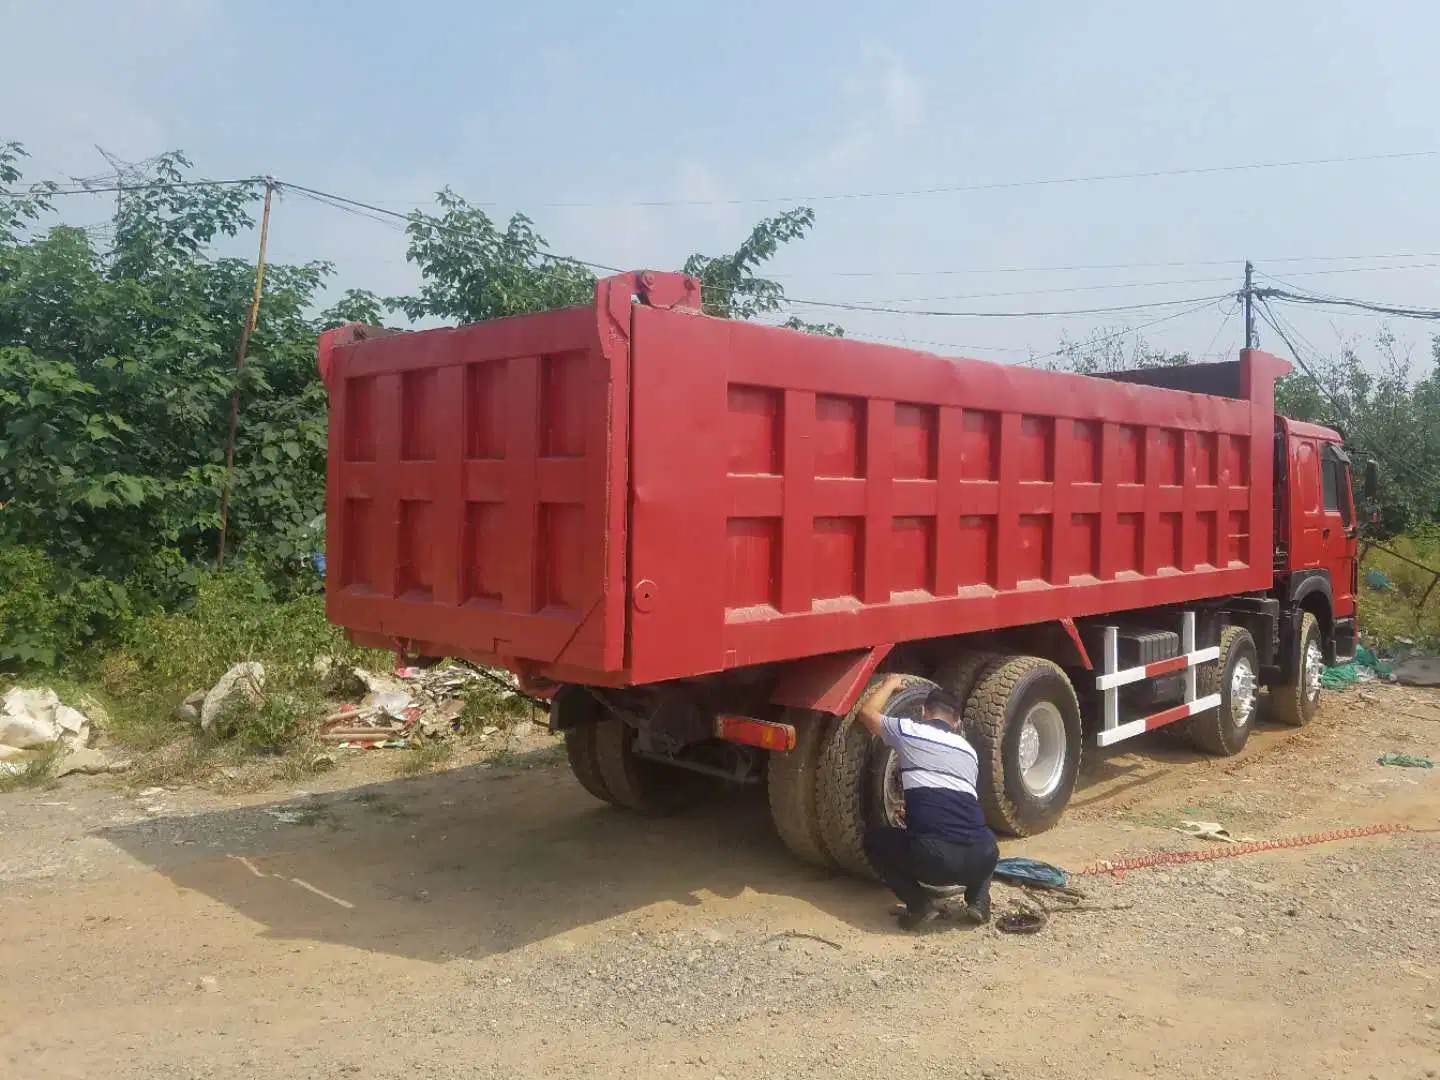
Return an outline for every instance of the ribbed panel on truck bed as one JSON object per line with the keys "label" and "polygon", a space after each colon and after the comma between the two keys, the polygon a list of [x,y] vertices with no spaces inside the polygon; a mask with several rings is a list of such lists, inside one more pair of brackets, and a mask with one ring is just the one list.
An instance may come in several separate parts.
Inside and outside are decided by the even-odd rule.
{"label": "ribbed panel on truck bed", "polygon": [[[612,547],[612,520],[623,546],[623,424],[626,408],[626,357],[612,358],[602,346],[595,307],[587,307],[352,343],[335,349],[330,371],[331,431],[328,495],[329,617],[361,637],[383,635],[425,653],[478,655],[615,670],[623,659],[623,610],[607,610],[604,601],[623,576],[623,550]],[[618,414],[622,433],[618,458],[610,424]]]}
{"label": "ribbed panel on truck bed", "polygon": [[646,609],[631,614],[630,653],[632,677],[645,681],[868,646],[1165,604],[1270,587],[1273,383],[1284,362],[1249,350],[1233,375],[1239,399],[931,355],[637,307],[632,340],[632,491],[631,574],[649,590]]}

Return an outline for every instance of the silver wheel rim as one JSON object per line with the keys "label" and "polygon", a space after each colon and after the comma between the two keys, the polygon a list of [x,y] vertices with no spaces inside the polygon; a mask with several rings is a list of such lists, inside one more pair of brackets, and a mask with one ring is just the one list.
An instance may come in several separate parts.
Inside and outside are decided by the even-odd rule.
{"label": "silver wheel rim", "polygon": [[904,796],[898,755],[887,748],[887,754],[884,778],[882,814],[887,825],[897,827],[903,827],[905,823]]}
{"label": "silver wheel rim", "polygon": [[1313,701],[1318,698],[1321,690],[1321,681],[1324,663],[1322,650],[1317,642],[1312,638],[1307,642],[1304,657],[1303,683],[1307,700]]}
{"label": "silver wheel rim", "polygon": [[1241,656],[1235,663],[1230,682],[1230,710],[1233,725],[1238,729],[1246,727],[1252,718],[1255,704],[1258,681],[1255,670],[1248,657]]}
{"label": "silver wheel rim", "polygon": [[1027,793],[1035,798],[1042,799],[1054,793],[1060,785],[1064,770],[1068,741],[1063,717],[1057,706],[1046,700],[1032,705],[1021,722],[1018,743],[1020,780]]}

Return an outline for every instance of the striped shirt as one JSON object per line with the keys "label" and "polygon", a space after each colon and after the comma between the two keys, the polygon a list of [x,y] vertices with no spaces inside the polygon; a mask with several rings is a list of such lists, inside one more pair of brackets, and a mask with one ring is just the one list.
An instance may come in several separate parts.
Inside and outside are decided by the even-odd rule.
{"label": "striped shirt", "polygon": [[956,732],[906,719],[881,716],[880,737],[898,756],[906,809],[906,829],[913,835],[967,844],[976,843],[994,844],[994,836],[986,825],[976,792],[979,770],[978,756],[966,739]]}

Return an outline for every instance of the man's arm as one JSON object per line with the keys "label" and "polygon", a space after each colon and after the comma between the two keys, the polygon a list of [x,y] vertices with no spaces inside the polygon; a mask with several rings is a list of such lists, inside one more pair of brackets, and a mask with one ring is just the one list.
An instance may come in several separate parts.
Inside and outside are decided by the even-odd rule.
{"label": "man's arm", "polygon": [[883,711],[893,693],[902,685],[904,677],[896,672],[885,676],[881,682],[863,697],[858,714],[858,719],[873,736],[879,737],[881,733]]}

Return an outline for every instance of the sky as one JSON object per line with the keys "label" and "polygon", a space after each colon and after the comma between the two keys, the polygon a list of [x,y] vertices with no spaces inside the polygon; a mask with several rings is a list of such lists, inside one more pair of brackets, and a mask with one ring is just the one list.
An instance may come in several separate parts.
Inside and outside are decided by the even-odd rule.
{"label": "sky", "polygon": [[[601,5],[535,0],[524,4],[279,0],[0,0],[0,138],[26,144],[31,179],[95,175],[107,169],[96,145],[130,161],[181,148],[206,178],[268,175],[402,211],[424,203],[444,184],[497,216],[526,211],[557,252],[616,267],[677,268],[689,253],[731,251],[758,218],[798,204],[816,209],[815,230],[769,265],[805,319],[839,322],[853,335],[1010,362],[1053,350],[1061,340],[1168,320],[1139,331],[1151,346],[1217,360],[1242,343],[1233,302],[1038,318],[929,316],[822,308],[821,303],[952,311],[1065,311],[1234,295],[1247,256],[1260,271],[1315,291],[1411,305],[1436,305],[1440,250],[1440,66],[1433,61],[1440,9],[1412,2],[1213,2],[1208,4],[914,1],[886,10],[876,3],[732,0],[728,5]],[[272,257],[335,262],[337,285],[399,294],[415,287],[399,229],[287,195],[274,211]],[[1286,309],[1286,317],[1317,349],[1376,334],[1383,320]],[[1074,183],[1037,181],[1373,156],[1387,159]],[[1389,323],[1422,365],[1430,361],[1426,323]],[[72,223],[102,221],[109,204],[86,196],[62,207]],[[1266,326],[1260,344],[1286,351]]]}

